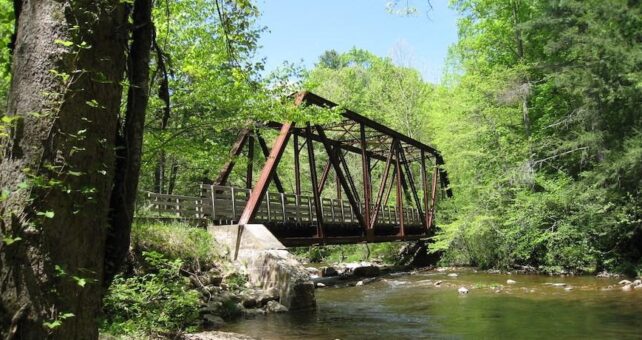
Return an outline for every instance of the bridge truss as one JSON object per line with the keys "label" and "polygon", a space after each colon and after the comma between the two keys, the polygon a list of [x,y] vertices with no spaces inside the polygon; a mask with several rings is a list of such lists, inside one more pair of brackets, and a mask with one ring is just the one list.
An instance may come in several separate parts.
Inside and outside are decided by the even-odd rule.
{"label": "bridge truss", "polygon": [[[265,127],[279,131],[270,149],[258,129],[244,129],[231,149],[230,157],[212,186],[203,186],[203,197],[211,203],[211,216],[219,221],[224,219],[215,216],[216,204],[226,201],[226,184],[237,160],[245,151],[248,158],[245,190],[231,189],[231,208],[225,221],[238,224],[263,223],[286,245],[355,243],[416,239],[429,236],[434,226],[435,204],[440,188],[444,196],[452,196],[447,174],[442,167],[444,160],[436,149],[350,110],[343,110],[340,122],[324,125],[268,122]],[[277,172],[278,167],[290,140],[292,140],[295,185],[293,194],[287,194]],[[309,92],[300,92],[295,97],[295,104],[334,108],[337,104]],[[253,161],[257,143],[266,159],[257,181],[253,179]],[[331,177],[335,178],[336,198],[328,198],[323,193]],[[302,192],[302,180],[309,181],[306,186],[317,189],[304,196]],[[267,189],[272,182],[279,194],[270,194]],[[360,171],[353,172],[356,159],[360,164]],[[388,205],[393,191],[394,204]],[[307,159],[307,168],[302,163],[302,158]],[[319,168],[320,158],[326,162]]]}

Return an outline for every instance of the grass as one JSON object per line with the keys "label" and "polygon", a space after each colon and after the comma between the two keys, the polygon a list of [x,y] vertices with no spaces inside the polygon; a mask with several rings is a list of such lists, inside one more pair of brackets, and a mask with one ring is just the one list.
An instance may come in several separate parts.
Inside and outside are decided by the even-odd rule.
{"label": "grass", "polygon": [[165,223],[137,222],[132,226],[131,243],[134,250],[155,251],[163,254],[171,259],[180,259],[187,264],[209,263],[220,262],[222,257],[221,248],[217,246],[213,238],[205,229],[192,226],[186,223],[177,222]]}

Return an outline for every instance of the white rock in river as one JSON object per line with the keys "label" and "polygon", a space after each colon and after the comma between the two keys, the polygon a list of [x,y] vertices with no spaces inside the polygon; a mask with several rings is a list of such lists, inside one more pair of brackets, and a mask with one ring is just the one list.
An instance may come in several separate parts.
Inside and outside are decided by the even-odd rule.
{"label": "white rock in river", "polygon": [[459,275],[456,273],[452,273],[448,274],[448,277],[456,277]]}
{"label": "white rock in river", "polygon": [[508,284],[516,284],[517,282],[515,280],[509,279],[505,282]]}
{"label": "white rock in river", "polygon": [[622,290],[625,291],[631,291],[632,287],[631,289],[631,284],[627,284],[623,286],[622,285]]}
{"label": "white rock in river", "polygon": [[464,287],[460,287],[458,290],[458,293],[461,294],[466,294],[470,291],[468,289]]}
{"label": "white rock in river", "polygon": [[630,285],[632,282],[628,280],[622,280],[617,284],[624,285]]}
{"label": "white rock in river", "polygon": [[326,285],[320,282],[317,282],[316,285],[316,287],[323,288],[321,287],[326,287]]}
{"label": "white rock in river", "polygon": [[642,280],[638,279],[636,279],[636,280],[632,282],[632,285],[635,287],[642,286]]}
{"label": "white rock in river", "polygon": [[569,291],[573,290],[573,287],[569,286],[568,286],[564,288],[566,290],[564,291]]}
{"label": "white rock in river", "polygon": [[362,281],[358,281],[356,284],[356,286],[363,286],[364,284],[364,282]]}

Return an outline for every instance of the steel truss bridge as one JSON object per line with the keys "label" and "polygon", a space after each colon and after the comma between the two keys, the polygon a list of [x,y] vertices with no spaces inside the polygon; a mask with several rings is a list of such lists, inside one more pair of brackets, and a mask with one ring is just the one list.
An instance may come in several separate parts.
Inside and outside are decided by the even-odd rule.
{"label": "steel truss bridge", "polygon": [[[436,149],[350,110],[342,110],[340,121],[323,125],[268,122],[260,128],[243,129],[231,149],[229,159],[212,184],[201,184],[200,195],[189,196],[148,193],[148,206],[157,213],[185,218],[206,219],[214,224],[264,224],[286,247],[315,244],[341,244],[421,239],[430,236],[435,226],[435,205],[439,196],[452,197],[447,174],[442,167],[444,160]],[[334,108],[337,104],[309,92],[301,92],[294,96],[295,104]],[[245,152],[246,157],[245,188],[229,186],[228,181],[237,162]],[[294,193],[287,193],[277,172],[294,172]],[[256,143],[266,159],[257,179],[253,179]],[[289,144],[292,148],[292,167],[288,169],[278,168]],[[266,128],[279,131],[270,148],[260,132]],[[334,185],[334,193],[323,190]]]}

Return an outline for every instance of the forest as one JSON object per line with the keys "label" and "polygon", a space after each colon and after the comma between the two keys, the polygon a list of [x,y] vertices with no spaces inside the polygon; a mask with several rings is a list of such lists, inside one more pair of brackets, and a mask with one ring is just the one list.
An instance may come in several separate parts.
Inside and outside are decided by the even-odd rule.
{"label": "forest", "polygon": [[[505,270],[529,268],[540,273],[563,274],[617,273],[634,277],[642,274],[642,4],[637,0],[451,0],[449,6],[458,13],[458,41],[449,48],[445,71],[439,83],[426,82],[418,70],[356,46],[346,52],[328,48],[309,69],[292,61],[267,74],[259,40],[270,29],[259,24],[262,3],[250,0],[111,0],[91,1],[73,0],[32,2],[0,0],[0,141],[2,145],[0,251],[0,333],[12,338],[96,338],[101,303],[114,312],[120,302],[113,294],[100,303],[109,286],[118,287],[118,294],[129,295],[122,269],[132,245],[151,230],[131,228],[145,191],[172,194],[192,194],[204,180],[213,178],[229,158],[228,153],[241,128],[252,127],[266,121],[329,122],[336,118],[335,110],[301,110],[286,98],[297,91],[308,90],[442,151],[454,197],[438,201],[435,233],[429,244],[429,252],[440,254],[440,265]],[[213,256],[190,235],[186,236],[201,253],[181,263],[168,261],[156,275],[160,286],[172,281],[177,266],[187,270]],[[415,2],[412,9],[402,1],[392,1],[389,15],[405,16],[417,11],[430,11],[430,2]],[[230,184],[244,188],[243,158],[230,179]],[[147,326],[109,326],[116,333]],[[293,176],[281,175],[284,187],[294,188]],[[194,297],[185,292],[177,301],[191,301]],[[302,253],[329,251],[319,248],[298,250]],[[159,263],[154,254],[146,253],[150,263]],[[284,168],[291,166],[291,158],[283,157]],[[170,312],[187,315],[178,306]],[[391,252],[384,244],[373,249]]]}

